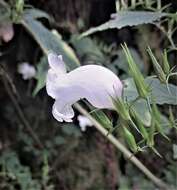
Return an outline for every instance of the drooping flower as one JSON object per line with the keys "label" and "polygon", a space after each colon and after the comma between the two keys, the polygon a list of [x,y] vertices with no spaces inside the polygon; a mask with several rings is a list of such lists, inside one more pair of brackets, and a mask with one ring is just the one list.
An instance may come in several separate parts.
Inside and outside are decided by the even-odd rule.
{"label": "drooping flower", "polygon": [[14,35],[14,31],[12,23],[6,22],[2,22],[4,23],[0,23],[0,37],[4,42],[8,42],[12,39]]}
{"label": "drooping flower", "polygon": [[33,66],[26,62],[23,62],[25,63],[20,63],[22,64],[18,65],[18,73],[22,74],[22,78],[25,80],[27,80],[33,78],[35,76],[36,72],[35,68]]}
{"label": "drooping flower", "polygon": [[85,132],[87,127],[89,127],[93,126],[92,122],[86,117],[82,115],[79,115],[77,118],[79,122],[79,125],[81,129],[81,131]]}
{"label": "drooping flower", "polygon": [[116,97],[120,97],[122,94],[122,90],[123,86],[121,82],[117,76],[113,72],[106,68],[101,66],[95,65],[88,65],[79,67],[68,73],[66,71],[66,67],[61,55],[59,56],[53,53],[48,53],[48,60],[50,67],[47,74],[46,87],[48,95],[55,99],[55,103],[54,103],[52,112],[54,117],[59,121],[62,122],[62,121],[71,122],[74,116],[74,112],[72,106],[76,102],[81,99],[85,99],[96,108],[101,109],[107,108],[108,109],[114,109],[114,106],[112,102],[112,98]]}

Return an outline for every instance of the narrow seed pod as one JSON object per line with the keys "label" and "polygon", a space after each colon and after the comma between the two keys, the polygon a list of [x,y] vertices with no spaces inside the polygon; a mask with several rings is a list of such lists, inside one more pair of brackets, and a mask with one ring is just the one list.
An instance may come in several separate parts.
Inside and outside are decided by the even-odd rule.
{"label": "narrow seed pod", "polygon": [[103,111],[99,110],[94,110],[96,111],[92,111],[90,114],[103,126],[105,127],[103,128],[110,129],[108,130],[113,129],[113,126],[111,121],[110,120]]}
{"label": "narrow seed pod", "polygon": [[154,142],[155,130],[156,132],[155,127],[155,122],[154,118],[152,118],[151,123],[150,129],[148,135],[147,144],[149,147],[153,147],[154,146]]}
{"label": "narrow seed pod", "polygon": [[145,99],[147,99],[149,92],[149,88],[147,84],[145,82],[144,78],[136,64],[133,59],[133,57],[132,57],[130,52],[126,44],[123,45],[125,46],[122,45],[123,50],[125,54],[128,64],[129,68],[129,72],[133,79],[135,83],[135,85],[137,89],[139,96]]}
{"label": "narrow seed pod", "polygon": [[172,109],[173,108],[169,107],[169,127],[177,129],[177,123],[176,125],[175,120]]}
{"label": "narrow seed pod", "polygon": [[136,123],[136,125],[138,128],[143,138],[146,140],[148,139],[148,134],[145,127],[144,126],[142,122],[136,112],[132,107],[130,110],[131,117],[132,116],[133,117]]}
{"label": "narrow seed pod", "polygon": [[152,116],[154,119],[156,131],[158,132],[164,137],[169,140],[169,139],[164,133],[163,129],[161,125],[162,123],[161,118],[161,114],[159,110],[158,109],[157,105],[154,103],[152,105]]}
{"label": "narrow seed pod", "polygon": [[140,133],[140,132],[136,125],[131,118],[130,113],[129,114],[130,110],[129,106],[126,102],[125,103],[121,97],[117,97],[115,100],[115,98],[113,99],[112,97],[113,105],[114,105],[117,112],[122,120],[126,121]]}
{"label": "narrow seed pod", "polygon": [[164,134],[163,129],[161,125],[158,121],[155,121],[155,127],[157,131],[158,132],[165,138],[169,141],[171,140],[167,137],[168,136]]}
{"label": "narrow seed pod", "polygon": [[138,127],[144,139],[147,140],[148,138],[148,134],[144,126],[140,120],[139,121],[141,122],[138,122]]}
{"label": "narrow seed pod", "polygon": [[152,117],[150,130],[149,131],[147,142],[147,144],[152,150],[152,151],[160,157],[163,157],[161,155],[154,147],[155,142],[154,141],[154,137],[156,133],[156,126],[155,128],[156,124],[156,121],[154,117]]}
{"label": "narrow seed pod", "polygon": [[147,51],[152,61],[153,65],[154,68],[159,79],[162,83],[166,83],[166,75],[163,70],[161,66],[158,62],[153,53],[152,54],[152,49],[151,51],[150,47],[148,47]]}
{"label": "narrow seed pod", "polygon": [[165,74],[168,75],[169,75],[170,71],[170,66],[168,61],[167,52],[168,51],[164,50],[163,57],[163,69]]}
{"label": "narrow seed pod", "polygon": [[128,127],[123,126],[122,129],[123,127],[123,134],[127,143],[128,144],[130,149],[134,152],[136,153],[138,150],[139,149],[136,143],[135,139],[133,135],[127,128]]}
{"label": "narrow seed pod", "polygon": [[159,110],[158,109],[157,105],[154,103],[152,105],[152,117],[154,117],[154,119],[160,122],[161,122],[161,114]]}
{"label": "narrow seed pod", "polygon": [[125,103],[121,97],[116,97],[118,98],[112,98],[112,101],[115,108],[117,112],[120,116],[120,117],[126,121],[130,121],[131,119],[129,112],[129,109],[127,103]]}

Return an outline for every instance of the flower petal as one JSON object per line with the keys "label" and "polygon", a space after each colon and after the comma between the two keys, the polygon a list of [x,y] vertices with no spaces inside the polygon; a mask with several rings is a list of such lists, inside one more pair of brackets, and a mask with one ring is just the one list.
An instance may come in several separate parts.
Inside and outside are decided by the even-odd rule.
{"label": "flower petal", "polygon": [[46,88],[48,95],[50,95],[52,98],[57,99],[58,95],[62,88],[69,85],[68,84],[67,75],[65,74],[60,74],[56,73],[53,69],[49,69],[47,74],[46,83]]}
{"label": "flower petal", "polygon": [[70,106],[72,105],[67,104],[63,104],[65,103],[59,100],[56,100],[53,106],[52,112],[55,119],[61,122],[64,121],[68,122],[72,122],[72,118],[74,117],[74,111],[72,107]]}
{"label": "flower petal", "polygon": [[5,42],[9,42],[11,39],[12,41],[12,39],[14,35],[14,31],[12,23],[6,22],[4,22],[0,24],[0,39],[1,37],[4,41]]}
{"label": "flower petal", "polygon": [[112,72],[106,68],[101,66],[95,65],[86,65],[88,66],[83,66],[76,69],[68,73],[68,80],[72,83],[69,85],[73,86],[76,85],[82,87],[86,93],[82,95],[92,104],[92,105],[98,108],[113,108],[111,97],[121,96],[122,94],[122,90],[123,86],[121,82],[117,76]]}
{"label": "flower petal", "polygon": [[82,131],[85,131],[87,126],[91,127],[92,125],[93,127],[93,123],[86,117],[82,115],[79,115],[77,118],[79,122],[79,125]]}
{"label": "flower petal", "polygon": [[23,62],[25,63],[20,63],[22,64],[18,65],[18,73],[22,74],[23,79],[25,80],[30,79],[34,77],[35,77],[36,73],[36,71],[34,67],[35,66],[33,66],[26,62]]}
{"label": "flower petal", "polygon": [[65,62],[64,64],[61,54],[59,57],[57,54],[53,53],[49,53],[48,56],[48,61],[50,66],[55,72],[60,73],[66,73],[66,71]]}

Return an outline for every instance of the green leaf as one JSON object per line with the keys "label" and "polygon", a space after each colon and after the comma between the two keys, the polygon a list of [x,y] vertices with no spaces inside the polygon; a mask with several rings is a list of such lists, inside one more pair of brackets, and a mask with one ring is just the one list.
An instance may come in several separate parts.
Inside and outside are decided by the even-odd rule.
{"label": "green leaf", "polygon": [[45,86],[46,80],[46,76],[48,68],[48,64],[46,56],[44,56],[44,58],[43,56],[37,66],[37,72],[35,77],[37,81],[36,87],[35,88],[33,92],[33,96],[34,96]]}
{"label": "green leaf", "polygon": [[9,184],[11,184],[13,180],[13,184],[18,184],[19,188],[25,190],[29,189],[34,190],[41,189],[41,185],[39,184],[37,180],[32,178],[32,175],[29,167],[22,165],[17,154],[15,152],[11,151],[4,151],[0,158],[0,166],[4,168],[5,169],[5,173],[10,180],[9,179]]}
{"label": "green leaf", "polygon": [[0,3],[0,22],[10,21],[10,17],[11,13],[10,11],[11,11],[9,6],[5,1],[1,0]]}
{"label": "green leaf", "polygon": [[90,29],[82,34],[81,36],[87,36],[96,32],[115,28],[120,29],[127,26],[136,26],[136,25],[152,23],[162,17],[167,16],[167,14],[165,13],[156,12],[142,11],[121,11],[117,13],[111,15],[111,20],[101,25]]}
{"label": "green leaf", "polygon": [[45,12],[41,10],[33,8],[29,9],[25,9],[23,13],[23,18],[30,19],[34,19],[45,18],[49,20],[51,19],[49,15]]}
{"label": "green leaf", "polygon": [[73,50],[72,50],[70,46],[68,46],[66,42],[64,42],[56,31],[52,32],[46,28],[38,21],[32,18],[24,15],[23,19],[21,20],[21,24],[26,28],[40,46],[43,51],[47,56],[48,52],[53,51],[57,53],[62,55],[64,60],[66,63],[66,64],[71,70],[79,66],[79,61],[75,55]]}
{"label": "green leaf", "polygon": [[59,48],[61,51],[61,55],[62,55],[65,62],[66,62],[66,66],[68,67],[68,70],[72,70],[79,66],[80,66],[80,62],[76,56],[74,51],[73,50],[67,43],[63,41],[61,35],[55,30],[52,31],[52,32],[55,37],[56,43],[58,43],[58,46],[61,48]]}
{"label": "green leaf", "polygon": [[[43,51],[46,55],[51,51],[55,52],[62,55],[65,62],[68,70],[72,70],[80,65],[79,61],[71,47],[65,42],[61,39],[61,36],[56,32],[58,31],[51,31],[44,27],[39,21],[35,20],[35,18],[48,17],[48,15],[41,11],[36,9],[27,9],[24,14],[23,16],[23,20],[21,20],[21,24],[28,30],[36,41],[40,46]],[[46,58],[42,58],[39,63],[37,69],[36,80],[37,78],[37,84],[33,92],[33,96],[35,96],[39,91],[41,89],[45,86],[46,77],[47,69],[48,69],[47,65],[47,60]]]}
{"label": "green leaf", "polygon": [[[159,79],[154,78],[150,77],[147,77],[145,80],[146,83],[151,86],[152,91],[152,97],[149,98],[151,99],[153,96],[155,103],[160,104],[168,104],[177,105],[177,86],[170,84],[169,85],[169,89],[170,87],[171,94],[169,93],[165,84],[160,83]],[[137,100],[139,101],[134,102],[133,107],[134,109],[137,113],[143,124],[147,126],[150,126],[151,122],[151,115],[146,101],[142,99]],[[133,78],[129,79],[126,79],[124,82],[124,87],[125,85],[124,92],[124,98],[129,102],[133,101],[134,100],[138,97],[138,94],[134,83],[132,79]],[[164,125],[164,121],[163,119],[163,123]],[[166,122],[165,122],[166,124],[168,123]]]}
{"label": "green leaf", "polygon": [[81,133],[79,129],[78,130],[77,126],[71,123],[69,124],[64,124],[62,127],[62,132],[66,135],[76,137],[76,138],[81,137]]}
{"label": "green leaf", "polygon": [[137,101],[133,104],[133,108],[136,112],[136,113],[139,117],[139,118],[145,126],[150,126],[151,124],[151,115],[149,111],[149,109],[147,103],[144,99],[141,99]]}
{"label": "green leaf", "polygon": [[56,136],[54,139],[54,143],[57,145],[61,145],[66,143],[66,141],[64,137],[60,136]]}
{"label": "green leaf", "polygon": [[177,86],[172,84],[169,84],[169,88],[170,92],[169,93],[166,85],[166,84],[161,83],[159,79],[157,79],[149,77],[150,78],[146,78],[148,79],[146,80],[149,85],[151,85],[152,91],[152,96],[155,100],[155,104],[156,103],[161,105],[162,104],[168,104],[177,105]]}
{"label": "green leaf", "polygon": [[88,37],[84,38],[80,38],[76,35],[72,37],[71,42],[74,47],[75,48],[78,55],[81,59],[86,57],[88,61],[92,61],[104,63],[105,62],[105,58],[103,54],[100,50],[96,43],[90,38]]}
{"label": "green leaf", "polygon": [[[112,66],[113,64],[115,68],[116,66],[120,69],[127,73],[128,73],[128,66],[125,54],[122,49],[119,49],[117,53],[118,54],[118,58],[114,60],[111,64]],[[136,50],[132,48],[129,48],[129,50],[133,58],[133,59],[142,73],[146,72],[145,71],[144,64],[140,56]]]}
{"label": "green leaf", "polygon": [[[168,104],[177,105],[177,86],[173,85],[174,84],[169,84],[170,93],[169,91],[168,93],[167,87],[166,85],[161,83],[158,78],[148,77],[145,80],[145,82],[149,85],[151,90],[151,94],[152,94],[150,98],[151,100],[153,97],[153,101],[157,104]],[[134,83],[132,79],[132,78],[130,79],[126,79],[124,82],[125,86],[124,91],[124,97],[129,101],[135,100],[138,96],[138,94]]]}

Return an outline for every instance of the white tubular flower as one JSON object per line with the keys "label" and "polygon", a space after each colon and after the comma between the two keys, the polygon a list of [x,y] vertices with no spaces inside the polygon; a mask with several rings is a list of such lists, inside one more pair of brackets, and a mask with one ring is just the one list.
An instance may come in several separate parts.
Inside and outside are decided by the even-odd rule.
{"label": "white tubular flower", "polygon": [[36,73],[36,72],[35,68],[31,65],[25,62],[26,63],[20,63],[22,64],[18,65],[18,73],[22,74],[22,78],[25,80],[31,79],[31,78],[35,77]]}
{"label": "white tubular flower", "polygon": [[107,108],[108,109],[115,109],[112,102],[111,97],[115,97],[119,96],[119,98],[122,94],[123,85],[117,76],[113,72],[106,68],[101,66],[95,65],[88,65],[79,67],[68,73],[66,73],[66,68],[61,55],[59,56],[53,53],[49,53],[48,60],[50,68],[48,71],[46,83],[46,87],[48,95],[55,99],[55,103],[54,103],[52,112],[55,119],[61,122],[64,121],[68,122],[72,122],[72,118],[74,117],[74,113],[72,105],[79,100],[84,98],[95,107],[101,109]]}
{"label": "white tubular flower", "polygon": [[81,131],[85,132],[87,127],[89,127],[93,126],[92,122],[86,117],[81,115],[80,114],[77,118],[79,122],[79,125],[81,129]]}

